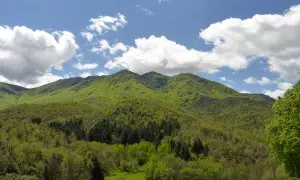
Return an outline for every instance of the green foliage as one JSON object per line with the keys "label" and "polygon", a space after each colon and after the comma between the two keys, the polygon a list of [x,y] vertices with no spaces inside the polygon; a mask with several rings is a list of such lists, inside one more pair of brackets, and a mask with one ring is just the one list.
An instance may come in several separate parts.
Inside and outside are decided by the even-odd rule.
{"label": "green foliage", "polygon": [[169,167],[164,163],[166,162],[161,161],[156,157],[155,156],[151,158],[149,162],[146,174],[146,178],[149,180],[172,180],[174,176],[175,172]]}
{"label": "green foliage", "polygon": [[284,97],[279,99],[274,105],[275,116],[273,120],[268,123],[266,131],[272,150],[280,162],[284,164],[287,172],[292,176],[300,178],[300,125],[300,82],[292,88],[294,89],[289,90],[285,93]]}
{"label": "green foliage", "polygon": [[268,150],[263,136],[264,122],[272,117],[271,106],[274,100],[263,95],[252,95],[242,94],[218,83],[207,80],[191,74],[182,74],[170,77],[153,72],[140,75],[127,71],[122,71],[110,76],[66,79],[33,89],[26,89],[5,84],[5,88],[0,89],[0,111],[0,179],[101,179],[105,178],[112,179],[249,179],[268,179],[285,178],[284,172],[277,162],[270,163],[268,157]]}
{"label": "green foliage", "polygon": [[[236,91],[218,83],[190,74],[181,74],[171,77],[166,76],[153,72],[140,75],[125,70],[109,76],[101,77],[94,76],[86,78],[73,78],[59,81],[34,89],[25,90],[18,88],[10,88],[17,92],[18,96],[13,93],[8,94],[0,89],[0,108],[4,108],[24,103],[31,104],[65,103],[76,102],[84,102],[96,106],[99,111],[108,106],[113,106],[121,102],[128,102],[127,99],[139,99],[143,101],[147,101],[158,107],[164,106],[174,111],[185,111],[192,112],[206,119],[211,117],[211,120],[222,121],[233,123],[238,127],[249,129],[254,129],[259,128],[264,125],[264,121],[272,116],[270,109],[274,100],[263,95],[253,95],[241,94]],[[5,93],[1,96],[1,92]]]}
{"label": "green foliage", "polygon": [[173,153],[177,156],[185,160],[189,160],[191,157],[190,151],[189,149],[189,145],[183,141],[181,140],[177,141],[171,140],[170,143],[171,148]]}
{"label": "green foliage", "polygon": [[[75,134],[78,140],[79,139],[85,139],[86,135],[85,130],[83,125],[83,121],[81,118],[73,117],[70,120],[62,122],[58,121],[53,121],[49,123],[49,127],[63,132],[68,136],[72,135],[70,134]],[[35,123],[40,121],[37,121],[37,118],[35,118],[30,120],[34,122]]]}
{"label": "green foliage", "polygon": [[215,179],[226,179],[224,171],[222,164],[216,162],[210,158],[200,158],[194,161],[188,162],[176,158],[172,156],[167,156],[162,158],[154,156],[152,156],[148,164],[146,174],[147,179],[152,179],[156,180],[161,179],[178,179],[182,180],[189,179],[196,179],[194,180],[203,179],[208,179],[206,180]]}

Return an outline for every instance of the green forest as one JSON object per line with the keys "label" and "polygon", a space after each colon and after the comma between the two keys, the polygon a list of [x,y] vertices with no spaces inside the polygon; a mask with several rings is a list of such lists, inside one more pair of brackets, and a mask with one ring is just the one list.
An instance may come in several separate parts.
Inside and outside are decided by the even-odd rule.
{"label": "green forest", "polygon": [[37,179],[52,180],[79,180],[86,179],[99,180],[103,179],[112,180],[141,179],[154,180],[213,180],[275,180],[300,178],[300,82],[296,85],[277,101],[267,96],[260,94],[243,94],[221,84],[190,74],[181,74],[173,76],[165,76],[152,71],[141,76],[125,69],[112,75],[65,79],[36,88],[30,89],[4,83],[0,83],[0,179],[33,180]]}

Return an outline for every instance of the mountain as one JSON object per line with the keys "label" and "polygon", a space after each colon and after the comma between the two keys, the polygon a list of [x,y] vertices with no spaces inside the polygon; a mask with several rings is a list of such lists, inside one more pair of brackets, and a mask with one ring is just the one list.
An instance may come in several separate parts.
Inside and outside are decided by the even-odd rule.
{"label": "mountain", "polygon": [[[0,171],[14,173],[25,175],[34,175],[43,179],[50,167],[64,175],[61,171],[67,174],[74,174],[73,179],[86,179],[92,167],[103,169],[105,175],[115,175],[117,179],[124,177],[117,173],[123,173],[133,175],[137,172],[146,177],[145,173],[155,172],[174,177],[179,174],[183,180],[192,177],[199,179],[222,179],[260,179],[261,176],[269,176],[272,168],[279,168],[278,164],[268,159],[268,148],[265,143],[264,132],[265,121],[272,118],[272,106],[274,99],[261,94],[243,94],[221,84],[192,74],[186,73],[170,76],[166,76],[152,71],[142,75],[127,70],[123,70],[114,74],[106,76],[92,76],[85,78],[78,77],[60,80],[37,88],[29,89],[0,82],[0,158],[2,158]],[[163,168],[159,170],[150,170],[157,167]],[[69,171],[78,167],[78,171]],[[265,175],[260,172],[269,172]]]}
{"label": "mountain", "polygon": [[202,78],[192,74],[186,73],[173,76],[166,76],[155,72],[151,72],[141,75],[125,70],[124,70],[108,76],[92,76],[85,78],[78,77],[74,78],[60,80],[37,88],[28,89],[17,86],[5,84],[0,86],[0,92],[2,92],[0,109],[19,104],[37,104],[79,102],[87,103],[99,106],[113,105],[119,102],[130,99],[140,99],[158,103],[175,108],[191,112],[198,116],[211,117],[215,120],[225,121],[230,123],[234,121],[243,126],[250,128],[253,124],[254,127],[264,125],[264,120],[271,116],[271,106],[274,101],[272,98],[261,94],[242,94],[234,90],[219,83]]}
{"label": "mountain", "polygon": [[19,95],[20,93],[25,91],[29,89],[27,89],[25,88],[20,86],[8,84],[6,83],[1,83],[0,81],[0,93],[5,94],[15,95]]}

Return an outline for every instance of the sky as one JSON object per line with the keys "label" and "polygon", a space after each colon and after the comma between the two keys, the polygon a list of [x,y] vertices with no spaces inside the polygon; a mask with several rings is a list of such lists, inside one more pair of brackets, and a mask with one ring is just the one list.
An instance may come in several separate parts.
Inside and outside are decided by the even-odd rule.
{"label": "sky", "polygon": [[228,0],[224,1],[218,0],[93,0],[86,1],[56,0],[31,0],[25,1],[11,0],[9,1],[0,1],[0,81],[32,88],[61,79],[80,76],[85,77],[93,75],[107,75],[125,69],[141,74],[151,71],[155,71],[167,75],[175,75],[181,73],[191,73],[223,84],[243,93],[261,93],[276,98],[281,95],[300,79],[300,0]]}

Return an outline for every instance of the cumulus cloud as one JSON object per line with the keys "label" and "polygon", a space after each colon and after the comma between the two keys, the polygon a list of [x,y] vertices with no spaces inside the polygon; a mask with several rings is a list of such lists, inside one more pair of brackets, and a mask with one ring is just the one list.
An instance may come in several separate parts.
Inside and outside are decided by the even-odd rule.
{"label": "cumulus cloud", "polygon": [[88,77],[92,75],[91,72],[82,72],[81,74],[80,72],[80,77],[84,78]]}
{"label": "cumulus cloud", "polygon": [[231,18],[223,21],[212,24],[207,28],[200,32],[200,37],[208,43],[215,45],[211,52],[212,55],[218,57],[225,57],[219,60],[228,62],[228,67],[234,69],[242,69],[247,67],[250,61],[259,57],[264,57],[268,59],[267,61],[269,65],[269,71],[277,73],[283,78],[288,79],[292,79],[296,77],[300,77],[300,35],[299,31],[300,27],[300,5],[291,7],[285,14],[276,14],[256,15],[250,18],[246,19]]}
{"label": "cumulus cloud", "polygon": [[74,56],[78,47],[75,41],[75,37],[72,33],[65,31],[49,33],[42,30],[33,30],[23,26],[7,27],[9,26],[0,26],[0,75],[4,78],[11,82],[15,82],[14,84],[34,85],[59,79],[59,77],[51,74],[50,72],[52,68],[62,68],[63,64]]}
{"label": "cumulus cloud", "polygon": [[253,84],[266,85],[271,84],[276,82],[270,80],[270,79],[266,77],[261,77],[263,78],[259,79],[253,77],[249,77],[243,81],[245,82],[243,83],[249,84]]}
{"label": "cumulus cloud", "polygon": [[136,7],[138,11],[139,12],[140,12],[148,16],[152,16],[156,14],[155,13],[145,7],[144,7],[140,5],[136,5]]}
{"label": "cumulus cloud", "polygon": [[278,83],[277,86],[278,89],[274,90],[265,90],[264,93],[265,94],[275,99],[279,98],[277,97],[282,97],[287,90],[291,88],[292,88],[293,85],[291,83],[285,82],[280,82],[282,83]]}
{"label": "cumulus cloud", "polygon": [[231,84],[227,83],[224,84],[224,85],[230,88],[234,88],[233,87]]}
{"label": "cumulus cloud", "polygon": [[[235,71],[247,68],[250,62],[261,58],[265,58],[268,66],[268,70],[279,74],[281,78],[291,82],[296,77],[300,77],[300,33],[298,32],[300,28],[300,5],[291,7],[285,14],[276,14],[256,15],[247,19],[230,18],[223,21],[212,24],[208,27],[200,32],[199,36],[208,44],[214,45],[210,51],[202,51],[193,49],[189,49],[182,45],[170,40],[163,36],[160,37],[152,36],[148,38],[139,38],[135,40],[135,47],[128,48],[123,54],[112,59],[105,66],[110,69],[121,69],[125,68],[138,73],[143,73],[152,70],[167,74],[171,74],[183,72],[204,72],[211,73],[218,72],[221,68],[226,67]],[[264,85],[274,83],[264,76],[262,79],[253,80],[255,84]]]}
{"label": "cumulus cloud", "polygon": [[82,64],[81,62],[77,62],[79,63],[73,65],[73,67],[79,70],[87,70],[94,69],[98,67],[98,64],[94,63],[92,63]]}
{"label": "cumulus cloud", "polygon": [[99,54],[99,53],[103,53],[105,55],[107,54],[114,55],[118,53],[127,51],[129,47],[129,46],[126,45],[122,43],[119,43],[111,45],[109,43],[107,40],[103,40],[99,41],[99,42],[98,46],[93,47],[91,50],[93,52]]}
{"label": "cumulus cloud", "polygon": [[241,90],[240,93],[247,94],[251,94],[251,92],[246,90]]}
{"label": "cumulus cloud", "polygon": [[282,83],[278,83],[278,88],[280,89],[287,90],[291,88],[292,88],[293,85],[291,83],[285,82],[280,82]]}
{"label": "cumulus cloud", "polygon": [[148,38],[140,38],[135,40],[136,47],[131,47],[125,52],[120,56],[116,57],[108,62],[104,67],[111,69],[128,69],[135,72],[139,73],[143,73],[151,71],[154,71],[167,74],[174,74],[184,72],[195,72],[199,71],[202,72],[213,73],[217,72],[221,65],[214,63],[208,53],[199,51],[192,49],[188,49],[184,46],[176,43],[176,42],[168,40],[166,37],[162,36],[160,37],[152,36]]}
{"label": "cumulus cloud", "polygon": [[102,71],[95,74],[98,76],[105,76],[111,74],[107,71]]}
{"label": "cumulus cloud", "polygon": [[[119,13],[115,16],[99,16],[96,18],[91,18],[90,21],[90,25],[88,25],[87,30],[89,31],[85,32],[82,33],[89,36],[91,36],[88,32],[93,31],[91,32],[96,32],[100,35],[102,35],[107,32],[110,31],[116,31],[121,28],[126,27],[124,26],[128,23],[124,15],[120,13]],[[92,39],[94,38],[89,38]]]}
{"label": "cumulus cloud", "polygon": [[224,82],[230,83],[234,83],[235,82],[225,77],[220,77],[220,80]]}
{"label": "cumulus cloud", "polygon": [[220,77],[220,80],[223,81],[227,81],[227,78],[225,77]]}
{"label": "cumulus cloud", "polygon": [[13,84],[28,88],[33,88],[37,87],[50,83],[54,82],[58,80],[63,79],[62,77],[55,75],[54,75],[51,73],[47,73],[42,76],[38,77],[36,83],[26,83],[18,81],[12,80],[10,80],[6,78],[5,77],[0,75],[0,82],[4,82],[6,83]]}
{"label": "cumulus cloud", "polygon": [[256,78],[252,77],[248,77],[248,78],[244,80],[244,83],[249,84],[256,84],[257,82]]}
{"label": "cumulus cloud", "polygon": [[95,35],[90,32],[81,32],[81,36],[85,39],[90,42],[93,40],[94,36]]}

